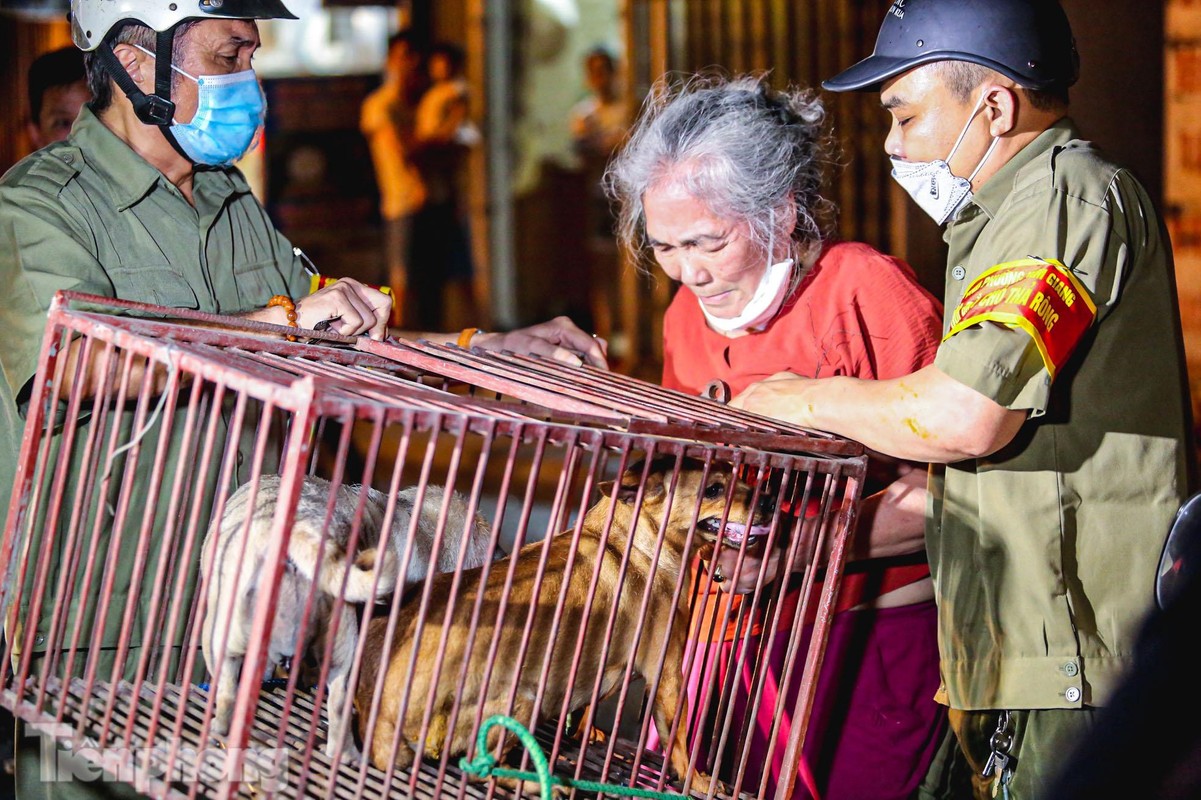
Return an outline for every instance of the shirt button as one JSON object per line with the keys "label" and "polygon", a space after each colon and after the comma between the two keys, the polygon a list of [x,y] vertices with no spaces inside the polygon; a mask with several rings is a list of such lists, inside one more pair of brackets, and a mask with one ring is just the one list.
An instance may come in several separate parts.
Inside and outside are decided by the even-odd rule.
{"label": "shirt button", "polygon": [[1074,677],[1078,675],[1079,669],[1077,665],[1073,660],[1064,664],[1064,674],[1069,677]]}
{"label": "shirt button", "polygon": [[1081,696],[1081,692],[1079,688],[1075,687],[1069,687],[1065,693],[1065,698],[1067,702],[1072,703],[1078,702]]}
{"label": "shirt button", "polygon": [[966,269],[961,265],[956,265],[951,272],[952,277],[956,280],[963,280],[966,275]]}
{"label": "shirt button", "polygon": [[43,645],[45,642],[45,636],[41,634],[36,634],[34,641],[35,645]]}

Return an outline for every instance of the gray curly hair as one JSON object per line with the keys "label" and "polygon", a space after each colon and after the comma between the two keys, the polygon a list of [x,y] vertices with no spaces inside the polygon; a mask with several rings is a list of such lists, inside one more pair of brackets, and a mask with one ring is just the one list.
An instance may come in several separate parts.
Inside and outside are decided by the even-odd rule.
{"label": "gray curly hair", "polygon": [[[606,195],[617,205],[616,235],[621,246],[642,264],[646,253],[645,223],[643,194],[666,179],[678,181],[691,194],[702,199],[718,217],[741,219],[749,225],[751,240],[766,252],[774,233],[774,211],[787,202],[794,202],[798,214],[792,236],[794,248],[816,246],[827,236],[835,207],[821,195],[827,167],[832,163],[832,141],[827,132],[825,107],[812,91],[790,87],[782,92],[771,89],[764,74],[728,78],[718,75],[694,75],[678,81],[662,80],[650,93],[624,147],[608,164],[603,180]],[[684,163],[691,169],[677,172]]]}

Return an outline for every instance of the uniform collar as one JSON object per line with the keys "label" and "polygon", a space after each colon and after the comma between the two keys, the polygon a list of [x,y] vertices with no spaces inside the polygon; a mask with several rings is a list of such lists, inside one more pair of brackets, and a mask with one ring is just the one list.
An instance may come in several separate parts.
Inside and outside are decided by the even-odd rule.
{"label": "uniform collar", "polygon": [[[161,181],[164,187],[171,185],[166,177],[114,133],[85,104],[72,128],[71,141],[86,153],[89,166],[104,177],[116,208],[122,212],[135,205],[151,193]],[[219,206],[232,194],[250,191],[249,185],[236,169],[198,169],[193,176],[193,194],[199,204],[202,196],[205,202]]]}
{"label": "uniform collar", "polygon": [[1028,168],[1036,170],[1042,168],[1050,170],[1050,164],[1038,160],[1040,156],[1079,137],[1078,132],[1070,118],[1064,117],[1053,124],[1017,153],[974,193],[971,205],[977,206],[990,218],[994,218],[1004,202],[1024,176]]}

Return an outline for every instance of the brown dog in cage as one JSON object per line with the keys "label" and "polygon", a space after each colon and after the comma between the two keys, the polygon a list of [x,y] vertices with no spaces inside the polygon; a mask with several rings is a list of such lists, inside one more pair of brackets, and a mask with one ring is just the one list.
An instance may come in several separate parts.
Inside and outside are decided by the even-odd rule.
{"label": "brown dog in cage", "polygon": [[[530,726],[559,715],[566,699],[568,712],[588,706],[600,674],[599,700],[619,690],[632,652],[635,673],[651,682],[664,658],[653,703],[654,724],[665,742],[679,707],[688,703],[683,690],[682,660],[688,631],[687,586],[672,609],[675,586],[690,554],[685,552],[694,518],[700,542],[716,541],[725,517],[728,529],[767,525],[772,515],[767,497],[751,512],[752,488],[738,479],[729,495],[730,474],[715,466],[706,477],[702,463],[687,458],[678,475],[673,493],[669,491],[675,457],[654,458],[644,480],[642,465],[631,466],[621,477],[613,503],[613,483],[601,484],[603,498],[585,513],[572,570],[566,573],[573,540],[570,530],[553,538],[544,572],[540,566],[544,543],[530,543],[515,553],[510,594],[504,598],[507,569],[502,561],[492,566],[484,586],[477,642],[466,641],[480,583],[474,574],[463,575],[463,593],[451,612],[445,658],[436,660],[449,593],[449,575],[436,579],[414,661],[411,655],[419,611],[416,597],[401,607],[391,652],[383,653],[388,619],[384,615],[370,621],[355,699],[360,737],[378,769],[388,767],[397,726],[401,728],[395,764],[402,768],[412,764],[427,705],[432,711],[423,751],[434,758],[465,754],[476,738],[476,719],[505,713]],[[682,781],[689,761],[682,721],[670,748],[670,765]],[[365,741],[379,669],[386,671],[372,741]],[[537,605],[525,661],[521,656],[523,633],[531,603]],[[555,642],[549,641],[562,583],[568,584]],[[587,625],[578,670],[572,675],[572,656],[581,626]],[[648,581],[651,585],[641,638],[634,638]],[[533,706],[549,648],[551,652],[540,707]],[[494,629],[498,646],[487,685],[483,684]],[[584,617],[598,554],[603,549],[588,619]],[[708,792],[712,778],[697,771],[693,787]],[[614,603],[618,610],[610,641],[605,642],[606,627]],[[489,748],[494,750],[503,735],[499,726],[489,732]],[[632,540],[626,574],[619,585],[622,558]],[[509,605],[498,629],[495,622],[503,599]],[[469,659],[464,687],[457,687],[464,660]],[[643,499],[636,519],[633,508],[641,485]],[[397,718],[404,695],[409,696],[403,721]],[[507,701],[514,681],[518,683],[513,707]],[[505,752],[516,742],[508,739]]]}
{"label": "brown dog in cage", "polygon": [[[342,713],[358,632],[358,618],[351,605],[376,600],[396,590],[402,560],[409,559],[404,586],[423,580],[431,573],[455,570],[464,536],[466,540],[463,564],[470,568],[485,563],[492,533],[480,513],[469,520],[467,503],[461,495],[430,483],[424,489],[410,555],[404,553],[418,492],[413,486],[399,492],[385,548],[379,548],[388,495],[368,486],[356,551],[347,552],[362,489],[359,485],[339,485],[331,515],[327,513],[332,484],[310,475],[302,482],[270,632],[266,680],[278,665],[291,668],[308,654],[320,663],[325,647],[330,649],[327,708],[329,724],[326,753],[332,757],[338,750],[358,756]],[[202,624],[202,649],[217,698],[212,730],[222,735],[228,732],[241,666],[251,638],[256,594],[266,567],[272,521],[279,500],[280,476],[262,477],[254,494],[252,484],[243,485],[227,500],[222,517],[212,523],[204,542],[202,569],[212,578],[205,594],[205,612]],[[447,493],[449,497],[443,536],[438,554],[432,553],[437,525]],[[334,631],[334,605],[339,594],[345,599]],[[313,596],[309,622],[305,626],[304,613],[310,592]]]}

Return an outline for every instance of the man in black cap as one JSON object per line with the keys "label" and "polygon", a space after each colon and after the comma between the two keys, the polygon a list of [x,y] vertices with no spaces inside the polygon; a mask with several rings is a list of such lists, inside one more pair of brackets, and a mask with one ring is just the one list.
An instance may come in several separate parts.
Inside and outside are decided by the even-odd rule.
{"label": "man in black cap", "polygon": [[950,796],[950,777],[970,766],[977,796],[1043,797],[1070,744],[1084,736],[1132,663],[1136,633],[1152,602],[1158,559],[1174,514],[1188,494],[1189,408],[1170,242],[1152,202],[1137,178],[1082,138],[1067,115],[1069,87],[1076,81],[1078,60],[1068,21],[1057,3],[1044,0],[896,0],[887,10],[873,54],[823,84],[830,91],[876,90],[894,122],[885,143],[895,178],[940,226],[948,246],[944,338],[933,365],[896,381],[808,380],[784,373],[749,387],[733,405],[852,438],[894,457],[932,462],[926,538],[939,610],[940,701],[948,704],[955,735],[928,780],[929,796]]}

